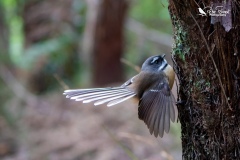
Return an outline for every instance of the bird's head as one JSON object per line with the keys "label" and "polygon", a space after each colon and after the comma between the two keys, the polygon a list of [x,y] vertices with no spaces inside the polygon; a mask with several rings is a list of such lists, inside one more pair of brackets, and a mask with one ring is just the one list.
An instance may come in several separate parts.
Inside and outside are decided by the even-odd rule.
{"label": "bird's head", "polygon": [[142,71],[153,72],[159,72],[164,71],[164,70],[168,65],[168,64],[165,58],[164,59],[165,55],[164,53],[163,55],[159,55],[150,57],[144,62],[141,69]]}
{"label": "bird's head", "polygon": [[164,74],[168,77],[169,81],[169,85],[171,89],[172,88],[175,78],[175,73],[172,67],[169,65],[164,57],[165,57],[165,53],[164,55],[161,56],[161,55],[149,57],[143,64],[141,70],[143,71],[155,73],[166,73]]}

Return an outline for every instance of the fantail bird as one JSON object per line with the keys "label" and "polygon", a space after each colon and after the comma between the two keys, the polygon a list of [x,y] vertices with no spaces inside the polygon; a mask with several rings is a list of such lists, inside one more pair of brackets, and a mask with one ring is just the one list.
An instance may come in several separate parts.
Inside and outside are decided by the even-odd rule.
{"label": "fantail bird", "polygon": [[65,90],[64,93],[67,98],[73,99],[77,101],[83,101],[83,103],[95,102],[94,105],[99,105],[104,103],[108,103],[107,106],[112,106],[124,101],[128,99],[133,97],[138,100],[138,113],[139,119],[143,120],[148,127],[152,135],[153,132],[156,138],[159,135],[161,138],[165,132],[168,133],[170,128],[170,118],[173,123],[175,120],[175,115],[174,104],[175,100],[173,95],[171,92],[175,77],[174,69],[169,65],[165,59],[165,55],[159,55],[150,57],[143,63],[140,73],[136,75],[119,87],[99,88],[85,89]]}

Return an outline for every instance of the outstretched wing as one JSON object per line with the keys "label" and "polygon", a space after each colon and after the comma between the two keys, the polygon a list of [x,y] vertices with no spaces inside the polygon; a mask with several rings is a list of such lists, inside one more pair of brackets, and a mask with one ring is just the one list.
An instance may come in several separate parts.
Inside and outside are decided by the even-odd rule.
{"label": "outstretched wing", "polygon": [[172,94],[167,81],[165,79],[165,82],[160,81],[162,82],[157,83],[144,92],[142,97],[141,98],[139,103],[139,107],[138,111],[139,119],[143,120],[148,127],[150,131],[151,134],[155,133],[154,134],[156,138],[158,136],[163,137],[164,131],[167,133],[169,132],[170,124],[170,118],[173,123],[175,119],[174,102],[175,100],[173,95]]}
{"label": "outstretched wing", "polygon": [[83,101],[81,102],[86,103],[95,102],[94,105],[100,105],[108,102],[107,106],[112,106],[122,102],[136,95],[134,92],[127,89],[123,87],[116,87],[112,88],[108,87],[110,88],[101,88],[83,89],[69,90],[65,90],[63,94],[67,96],[65,97],[68,98],[78,101]]}

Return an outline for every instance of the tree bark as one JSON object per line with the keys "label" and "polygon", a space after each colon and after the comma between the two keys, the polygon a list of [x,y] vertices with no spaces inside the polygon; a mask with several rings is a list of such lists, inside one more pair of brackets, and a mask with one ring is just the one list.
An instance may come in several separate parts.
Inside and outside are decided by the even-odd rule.
{"label": "tree bark", "polygon": [[[182,137],[183,159],[239,159],[240,157],[240,103],[240,92],[239,88],[240,82],[240,17],[239,11],[240,3],[237,1],[227,0],[226,3],[217,1],[211,2],[210,0],[204,1],[201,0],[197,1],[169,0],[169,9],[174,29],[174,33],[175,45],[172,51],[175,71],[179,79],[179,95],[178,99],[179,119],[181,123]],[[210,16],[207,10],[206,6],[212,6],[212,10],[218,10],[215,6],[223,6],[223,10],[231,11],[226,16]],[[207,15],[200,15],[198,8],[203,9]]]}
{"label": "tree bark", "polygon": [[92,54],[93,76],[93,81],[95,85],[103,85],[115,82],[123,81],[123,77],[122,66],[120,61],[123,51],[123,37],[124,23],[126,12],[127,12],[128,4],[126,0],[101,0],[98,11],[96,25],[94,31],[94,38]]}

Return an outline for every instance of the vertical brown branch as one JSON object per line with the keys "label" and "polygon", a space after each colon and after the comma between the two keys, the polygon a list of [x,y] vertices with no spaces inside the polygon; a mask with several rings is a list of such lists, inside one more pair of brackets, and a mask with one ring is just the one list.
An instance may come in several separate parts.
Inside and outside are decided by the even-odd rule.
{"label": "vertical brown branch", "polygon": [[98,11],[97,15],[96,24],[94,31],[94,36],[93,41],[94,39],[93,49],[91,54],[93,59],[92,63],[93,67],[93,80],[94,84],[98,85],[102,85],[111,83],[123,80],[123,76],[122,67],[120,60],[123,53],[123,27],[128,6],[127,0],[121,0],[117,1],[113,0],[101,0]]}

